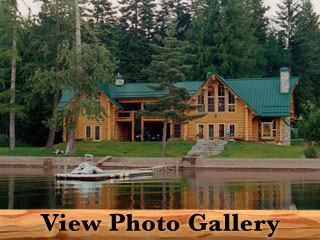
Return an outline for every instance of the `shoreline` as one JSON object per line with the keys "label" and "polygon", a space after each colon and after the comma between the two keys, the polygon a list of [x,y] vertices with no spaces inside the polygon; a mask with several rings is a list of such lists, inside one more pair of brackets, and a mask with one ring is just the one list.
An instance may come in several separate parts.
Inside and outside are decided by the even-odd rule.
{"label": "shoreline", "polygon": [[[152,167],[162,165],[178,165],[184,168],[208,169],[225,170],[247,170],[292,171],[320,171],[320,159],[304,159],[270,158],[198,158],[194,159],[172,158],[131,158],[115,157],[110,160],[102,164],[100,168],[135,168]],[[0,156],[0,167],[24,167],[47,168],[53,168],[66,165],[69,168],[74,168],[84,161],[84,157],[39,157],[7,156]],[[97,165],[97,161],[102,158],[94,156],[93,161],[89,161],[90,164]]]}

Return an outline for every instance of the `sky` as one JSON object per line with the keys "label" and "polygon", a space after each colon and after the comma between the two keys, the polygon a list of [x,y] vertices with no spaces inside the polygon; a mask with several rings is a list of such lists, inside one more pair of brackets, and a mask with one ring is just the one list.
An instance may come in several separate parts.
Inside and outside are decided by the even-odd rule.
{"label": "sky", "polygon": [[[30,7],[31,11],[35,14],[39,12],[39,8],[40,8],[39,4],[34,3],[33,0],[18,0],[19,8],[19,9],[22,14],[26,16],[28,13],[28,7]],[[268,16],[272,17],[276,15],[277,8],[277,4],[281,1],[279,0],[264,0],[266,5],[271,7],[269,11],[267,13]],[[314,6],[315,11],[319,14],[320,14],[320,0],[311,0]],[[110,0],[115,4],[117,4],[118,0]]]}

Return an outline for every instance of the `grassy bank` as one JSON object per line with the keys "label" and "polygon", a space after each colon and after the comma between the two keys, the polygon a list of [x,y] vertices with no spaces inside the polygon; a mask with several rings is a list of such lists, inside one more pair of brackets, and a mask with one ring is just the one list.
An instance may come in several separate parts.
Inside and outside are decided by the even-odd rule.
{"label": "grassy bank", "polygon": [[[251,142],[239,142],[229,143],[226,147],[226,149],[218,155],[211,157],[218,158],[303,158],[303,152],[306,146],[304,141],[298,140],[293,140],[291,146],[289,147],[265,143]],[[320,150],[320,146],[318,149]]]}
{"label": "grassy bank", "polygon": [[[116,157],[161,157],[161,142],[95,142],[76,142],[76,146],[77,156],[84,156],[84,154],[92,154],[95,156],[103,156],[110,155]],[[54,150],[46,150],[40,147],[18,147],[15,151],[11,151],[6,147],[0,147],[0,156],[55,156]],[[167,157],[184,157],[187,153],[195,143],[194,142],[177,141],[173,142],[167,142]],[[54,149],[58,149],[65,150],[66,146],[66,143],[61,143],[54,146]]]}
{"label": "grassy bank", "polygon": [[[302,158],[305,147],[305,142],[296,140],[292,142],[292,146],[288,147],[265,143],[241,142],[230,143],[227,145],[225,150],[218,155],[211,157],[218,158]],[[76,142],[77,156],[83,156],[87,153],[92,154],[95,156],[103,156],[110,155],[116,157],[161,157],[161,142],[142,142],[144,143],[136,142]],[[45,150],[44,148],[36,147],[18,147],[15,151],[11,152],[8,147],[0,147],[0,156],[54,156],[54,150]],[[194,142],[175,141],[177,142],[167,142],[167,157],[184,157],[194,144]],[[54,149],[61,149],[65,151],[66,143],[62,143],[54,146]],[[320,152],[320,147],[318,147],[318,148]]]}

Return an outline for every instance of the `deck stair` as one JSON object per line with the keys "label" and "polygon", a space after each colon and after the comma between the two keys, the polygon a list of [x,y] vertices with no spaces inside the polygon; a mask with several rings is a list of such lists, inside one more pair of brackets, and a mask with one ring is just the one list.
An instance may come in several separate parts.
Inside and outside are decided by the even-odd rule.
{"label": "deck stair", "polygon": [[229,142],[222,140],[218,140],[206,141],[198,140],[196,144],[196,146],[195,144],[189,152],[188,152],[186,157],[203,157],[217,155],[222,151],[224,150],[224,146]]}

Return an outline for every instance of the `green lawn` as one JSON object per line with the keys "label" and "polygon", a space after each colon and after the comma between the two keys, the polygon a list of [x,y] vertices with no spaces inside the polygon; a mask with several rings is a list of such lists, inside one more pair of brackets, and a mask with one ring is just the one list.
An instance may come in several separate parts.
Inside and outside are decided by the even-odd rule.
{"label": "green lawn", "polygon": [[[230,143],[226,146],[225,150],[218,155],[212,157],[217,158],[303,158],[303,151],[306,145],[305,145],[304,141],[298,140],[293,140],[290,147],[276,145],[267,143],[247,142],[238,142]],[[320,146],[319,149],[320,152]]]}
{"label": "green lawn", "polygon": [[[96,156],[106,156],[108,155],[116,157],[161,157],[161,142],[95,142],[76,142],[76,148],[77,156],[83,156],[87,153]],[[54,151],[50,150],[46,150],[40,147],[17,147],[15,151],[11,152],[8,148],[4,147],[0,147],[0,156],[6,155],[15,156],[54,156]],[[172,142],[167,142],[167,157],[184,157],[187,153],[195,143],[193,142],[177,141]],[[54,146],[54,149],[61,149],[65,151],[66,143],[61,143]]]}
{"label": "green lawn", "polygon": [[[77,156],[83,156],[87,153],[92,154],[95,156],[103,156],[110,155],[116,157],[161,157],[161,142],[80,142],[76,142]],[[218,155],[212,157],[219,158],[303,158],[303,151],[305,147],[305,142],[296,140],[292,142],[292,146],[288,147],[265,143],[241,142],[229,143],[226,147],[226,149]],[[8,147],[0,147],[0,156],[54,156],[54,151],[45,149],[40,147],[18,147],[15,151],[11,152]],[[194,142],[175,141],[177,142],[167,142],[167,157],[184,157],[194,144]],[[65,150],[66,143],[62,143],[54,146],[54,149],[60,149]]]}

